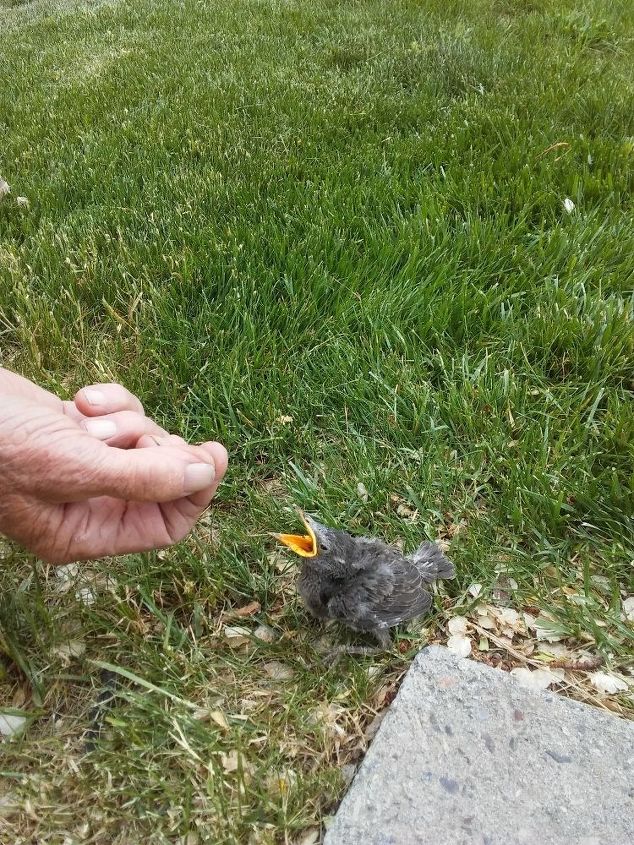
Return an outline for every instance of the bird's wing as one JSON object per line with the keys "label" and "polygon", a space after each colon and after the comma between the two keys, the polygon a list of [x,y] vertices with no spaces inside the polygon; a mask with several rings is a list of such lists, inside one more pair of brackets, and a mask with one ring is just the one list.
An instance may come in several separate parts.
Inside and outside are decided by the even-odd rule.
{"label": "bird's wing", "polygon": [[406,558],[416,566],[424,581],[431,583],[436,580],[441,579],[451,579],[455,577],[455,569],[453,564],[444,554],[440,548],[436,543],[426,541],[421,544],[417,550]]}
{"label": "bird's wing", "polygon": [[360,630],[371,630],[377,628],[388,628],[421,615],[429,609],[432,603],[431,595],[424,590],[422,577],[416,566],[396,553],[384,555],[377,549],[378,555],[364,555],[362,560],[355,561],[355,573],[328,603],[329,615]]}

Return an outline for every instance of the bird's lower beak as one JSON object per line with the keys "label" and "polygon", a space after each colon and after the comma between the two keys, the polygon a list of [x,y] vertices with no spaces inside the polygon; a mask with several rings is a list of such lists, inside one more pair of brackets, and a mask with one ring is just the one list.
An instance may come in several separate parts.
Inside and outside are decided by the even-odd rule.
{"label": "bird's lower beak", "polygon": [[273,534],[275,538],[301,557],[315,557],[318,553],[318,546],[317,539],[314,532],[304,516],[300,514],[301,519],[305,526],[308,533],[306,535],[284,534],[279,533]]}

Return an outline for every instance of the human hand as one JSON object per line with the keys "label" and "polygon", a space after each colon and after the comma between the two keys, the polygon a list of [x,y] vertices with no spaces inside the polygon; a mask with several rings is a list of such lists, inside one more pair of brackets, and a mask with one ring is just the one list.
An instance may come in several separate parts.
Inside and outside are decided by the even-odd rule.
{"label": "human hand", "polygon": [[119,384],[100,384],[81,389],[72,401],[66,401],[11,372],[0,368],[0,531],[51,564],[149,550],[174,544],[185,537],[208,505],[226,471],[228,456],[223,446],[214,442],[193,446],[167,432],[145,415],[140,401]]}

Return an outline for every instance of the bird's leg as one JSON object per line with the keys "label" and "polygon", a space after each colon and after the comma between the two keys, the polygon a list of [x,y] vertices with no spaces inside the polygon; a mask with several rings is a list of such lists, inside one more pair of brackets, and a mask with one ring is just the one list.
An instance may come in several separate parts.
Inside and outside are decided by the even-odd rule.
{"label": "bird's leg", "polygon": [[375,628],[372,633],[378,642],[381,650],[391,650],[392,646],[392,642],[390,634],[389,629],[383,628]]}
{"label": "bird's leg", "polygon": [[383,649],[375,647],[351,646],[342,645],[329,650],[324,654],[323,659],[326,664],[333,667],[337,664],[343,655],[351,655],[372,656],[382,653]]}
{"label": "bird's leg", "polygon": [[328,655],[338,654],[357,655],[368,656],[378,654],[384,650],[380,648],[371,646],[351,646],[341,645],[343,646],[338,646],[328,652]]}
{"label": "bird's leg", "polygon": [[379,647],[349,646],[345,645],[339,646],[329,650],[325,656],[325,660],[331,665],[335,665],[342,655],[353,655],[370,656],[379,654],[391,650],[392,642],[388,629],[380,629],[376,628],[372,633],[379,643]]}

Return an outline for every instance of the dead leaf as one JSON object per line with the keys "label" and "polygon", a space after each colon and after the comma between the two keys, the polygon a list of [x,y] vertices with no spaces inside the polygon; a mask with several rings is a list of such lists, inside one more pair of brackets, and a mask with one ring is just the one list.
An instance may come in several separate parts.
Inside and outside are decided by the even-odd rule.
{"label": "dead leaf", "polygon": [[27,687],[22,686],[18,686],[13,696],[12,702],[11,706],[15,709],[19,708],[26,703],[27,699],[29,695]]}
{"label": "dead leaf", "polygon": [[260,483],[263,490],[270,496],[279,499],[284,498],[285,487],[282,481],[275,477],[263,479]]}
{"label": "dead leaf", "polygon": [[512,591],[517,590],[517,582],[512,578],[503,573],[500,573],[497,578],[493,586],[491,595],[494,601],[499,605],[507,605],[511,600],[511,595]]}
{"label": "dead leaf", "polygon": [[94,591],[89,587],[82,587],[76,591],[75,595],[78,601],[87,606],[94,604],[96,597]]}
{"label": "dead leaf", "polygon": [[496,619],[501,629],[502,634],[510,639],[516,634],[527,636],[527,631],[525,622],[518,612],[512,608],[508,607],[491,607],[490,611],[492,616]]}
{"label": "dead leaf", "polygon": [[294,561],[284,555],[281,551],[276,549],[266,555],[268,563],[280,573],[285,574],[289,572],[294,572],[296,565]]}
{"label": "dead leaf", "polygon": [[377,733],[384,718],[388,711],[386,708],[375,715],[373,719],[365,729],[364,732],[364,738],[368,744],[373,740]]}
{"label": "dead leaf", "polygon": [[565,644],[560,642],[555,643],[549,643],[540,645],[540,654],[552,656],[554,658],[569,659],[573,659],[573,654]]}
{"label": "dead leaf", "polygon": [[239,767],[239,756],[237,750],[233,749],[228,753],[221,753],[221,763],[225,772],[230,773],[237,771]]}
{"label": "dead leaf", "polygon": [[476,598],[481,594],[482,590],[482,584],[471,584],[468,589],[469,594],[473,597]]}
{"label": "dead leaf", "polygon": [[15,796],[10,793],[0,795],[0,818],[8,818],[18,811],[22,805],[22,802]]}
{"label": "dead leaf", "polygon": [[561,669],[556,669],[552,671],[547,669],[539,669],[531,670],[525,667],[518,667],[511,670],[510,674],[524,687],[535,690],[544,690],[553,684],[561,682],[564,678],[566,673]]}
{"label": "dead leaf", "polygon": [[57,566],[54,571],[57,581],[57,591],[62,594],[68,592],[71,588],[79,573],[79,566],[75,563]]}
{"label": "dead leaf", "polygon": [[208,712],[209,718],[217,725],[225,730],[229,730],[229,725],[225,715],[222,711],[218,710]]}
{"label": "dead leaf", "polygon": [[359,482],[357,485],[357,492],[361,499],[366,503],[369,499],[369,495],[367,489],[363,483]]}
{"label": "dead leaf", "polygon": [[447,642],[447,648],[455,654],[461,657],[468,657],[471,652],[471,642],[467,637],[461,634],[456,634],[451,636],[450,636]]}
{"label": "dead leaf", "polygon": [[610,579],[605,576],[597,575],[590,575],[590,579],[593,585],[597,587],[599,591],[604,593],[609,596],[612,588]]}
{"label": "dead leaf", "polygon": [[312,827],[302,833],[298,839],[294,841],[294,845],[319,845],[320,837],[320,829],[316,827]]}
{"label": "dead leaf", "polygon": [[294,418],[290,415],[282,415],[278,417],[277,416],[276,422],[277,422],[282,425],[287,425],[293,422]]}
{"label": "dead leaf", "polygon": [[396,509],[397,515],[409,521],[414,521],[418,515],[418,511],[416,509],[405,503],[400,503]]}
{"label": "dead leaf", "polygon": [[279,638],[275,630],[266,624],[260,624],[253,632],[254,637],[264,642],[270,643],[274,642]]}
{"label": "dead leaf", "polygon": [[347,736],[345,730],[338,722],[338,719],[342,718],[345,714],[344,708],[333,702],[330,703],[324,702],[315,708],[310,715],[311,720],[314,724],[323,726],[329,735],[340,738]]}
{"label": "dead leaf", "polygon": [[80,657],[85,651],[86,647],[85,643],[81,641],[73,640],[55,647],[51,649],[51,654],[60,658],[63,662],[68,663],[71,659]]}
{"label": "dead leaf", "polygon": [[624,599],[622,606],[625,620],[630,621],[634,621],[634,596]]}
{"label": "dead leaf", "polygon": [[381,686],[374,695],[372,704],[375,709],[379,710],[390,705],[396,694],[396,684],[391,682]]}
{"label": "dead leaf", "polygon": [[445,533],[448,538],[452,539],[459,534],[464,531],[467,526],[467,522],[463,519],[461,519],[457,522],[453,521],[449,516],[449,520],[445,527]]}
{"label": "dead leaf", "polygon": [[557,623],[543,614],[536,618],[533,617],[529,614],[524,614],[524,618],[527,626],[535,631],[536,638],[539,640],[544,640],[548,642],[557,642],[562,640],[565,636],[558,627]]}
{"label": "dead leaf", "polygon": [[0,713],[0,735],[9,738],[21,732],[24,728],[27,722],[27,717],[18,714]]}
{"label": "dead leaf", "polygon": [[16,203],[20,208],[27,209],[30,207],[30,202],[27,197],[22,196],[18,196],[17,198],[16,196]]}
{"label": "dead leaf", "polygon": [[263,667],[266,673],[275,680],[290,680],[294,675],[293,669],[279,661],[270,661],[265,663]]}
{"label": "dead leaf", "polygon": [[584,655],[557,658],[548,663],[550,668],[561,668],[574,671],[584,671],[588,672],[596,670],[603,663],[603,659],[601,655],[594,655],[586,654]]}
{"label": "dead leaf", "polygon": [[520,617],[519,613],[515,610],[511,608],[503,607],[496,610],[497,617],[503,622],[505,626],[508,626],[515,630],[524,630],[524,624]]}
{"label": "dead leaf", "polygon": [[272,845],[275,839],[275,831],[278,829],[272,824],[263,822],[259,822],[254,830],[250,834],[248,840],[245,841],[245,845]]}
{"label": "dead leaf", "polygon": [[278,772],[272,772],[267,778],[266,783],[270,793],[273,795],[283,797],[288,794],[290,790],[296,782],[297,778],[296,774],[291,769],[286,769]]}
{"label": "dead leaf", "polygon": [[590,680],[594,687],[601,692],[610,694],[614,694],[628,689],[628,683],[621,678],[611,673],[603,672],[594,672],[589,675]]}
{"label": "dead leaf", "polygon": [[358,767],[354,764],[349,763],[342,766],[340,770],[344,781],[344,785],[348,786],[352,783]]}
{"label": "dead leaf", "polygon": [[230,648],[239,648],[247,645],[250,641],[251,633],[249,629],[241,626],[225,626],[224,631],[224,635]]}
{"label": "dead leaf", "polygon": [[0,200],[6,196],[11,193],[11,189],[8,183],[4,180],[0,178]]}
{"label": "dead leaf", "polygon": [[226,611],[224,615],[226,619],[235,618],[243,618],[251,616],[257,613],[261,610],[261,604],[255,600],[242,607],[233,609]]}

